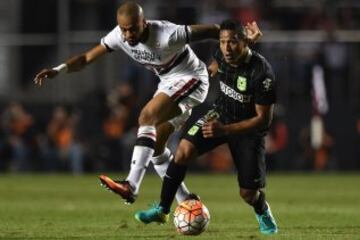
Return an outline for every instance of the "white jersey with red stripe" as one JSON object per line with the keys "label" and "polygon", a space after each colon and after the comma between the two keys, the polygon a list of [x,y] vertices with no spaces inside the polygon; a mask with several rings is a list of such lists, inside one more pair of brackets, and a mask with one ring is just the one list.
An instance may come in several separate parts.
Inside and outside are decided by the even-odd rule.
{"label": "white jersey with red stripe", "polygon": [[[106,36],[101,39],[101,44],[110,51],[115,51],[121,49],[132,58],[159,76],[160,80],[165,80],[183,74],[193,74],[202,70],[206,70],[206,66],[201,62],[188,45],[190,29],[185,25],[177,25],[167,21],[147,20],[147,25],[149,29],[149,35],[145,43],[140,42],[134,46],[129,45],[124,39],[123,35],[119,26],[117,26],[110,32]],[[180,59],[181,61],[176,63],[176,61],[181,55],[185,55]]]}
{"label": "white jersey with red stripe", "polygon": [[187,119],[191,113],[191,109],[204,101],[208,92],[209,85],[207,68],[205,64],[197,57],[188,44],[190,31],[189,27],[185,25],[177,25],[167,21],[148,20],[147,25],[149,29],[149,35],[145,43],[140,42],[134,46],[129,45],[124,39],[123,35],[119,26],[117,26],[110,32],[106,36],[101,39],[101,44],[110,51],[115,51],[121,49],[132,58],[156,74],[161,80],[155,94],[164,93],[172,98],[179,106],[184,114],[169,121],[178,129]]}

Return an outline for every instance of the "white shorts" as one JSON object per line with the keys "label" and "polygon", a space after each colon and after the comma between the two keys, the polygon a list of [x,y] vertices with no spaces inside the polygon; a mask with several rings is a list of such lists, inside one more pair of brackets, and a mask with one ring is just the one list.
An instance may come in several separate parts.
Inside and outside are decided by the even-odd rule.
{"label": "white shorts", "polygon": [[175,127],[176,130],[180,129],[189,117],[193,108],[203,102],[206,98],[209,88],[208,74],[202,74],[200,75],[189,75],[185,76],[180,79],[172,80],[161,81],[158,86],[158,88],[154,95],[155,96],[160,93],[164,93],[174,100],[180,108],[182,112],[182,114],[168,121]]}

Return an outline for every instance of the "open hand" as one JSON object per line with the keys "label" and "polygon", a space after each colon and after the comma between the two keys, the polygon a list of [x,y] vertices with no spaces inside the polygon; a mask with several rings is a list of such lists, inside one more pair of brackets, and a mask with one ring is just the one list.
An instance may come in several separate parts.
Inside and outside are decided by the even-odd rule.
{"label": "open hand", "polygon": [[246,24],[245,29],[247,37],[246,37],[248,42],[251,43],[256,43],[262,36],[263,35],[258,26],[256,22],[254,21],[250,23],[248,23]]}
{"label": "open hand", "polygon": [[50,78],[54,78],[58,73],[58,71],[51,69],[44,69],[38,73],[35,77],[33,81],[34,81],[34,83],[40,86],[42,85],[44,80]]}

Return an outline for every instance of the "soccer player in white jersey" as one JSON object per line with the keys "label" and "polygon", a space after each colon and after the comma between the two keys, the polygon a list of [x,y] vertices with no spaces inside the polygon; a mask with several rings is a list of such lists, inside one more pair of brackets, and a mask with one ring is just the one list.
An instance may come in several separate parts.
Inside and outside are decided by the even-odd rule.
{"label": "soccer player in white jersey", "polygon": [[[188,42],[212,38],[217,39],[219,32],[219,25],[178,25],[165,21],[145,20],[142,8],[138,4],[131,2],[126,2],[117,9],[117,19],[118,25],[101,40],[100,44],[86,52],[68,59],[65,63],[51,69],[44,69],[36,75],[34,82],[40,86],[46,78],[53,78],[61,73],[79,71],[95,60],[113,51],[121,49],[132,58],[153,72],[161,79],[157,90],[153,97],[143,108],[138,119],[139,127],[131,161],[131,169],[125,181],[115,181],[104,175],[100,175],[101,182],[114,193],[118,194],[129,203],[134,203],[148,165],[151,160],[156,171],[162,179],[165,174],[172,156],[170,150],[165,148],[169,135],[186,121],[190,114],[192,108],[205,100],[209,85],[206,65],[200,61],[189,46]],[[255,41],[262,35],[255,22],[247,25],[249,41]],[[181,184],[176,195],[177,201],[181,202],[191,195],[184,184]]]}

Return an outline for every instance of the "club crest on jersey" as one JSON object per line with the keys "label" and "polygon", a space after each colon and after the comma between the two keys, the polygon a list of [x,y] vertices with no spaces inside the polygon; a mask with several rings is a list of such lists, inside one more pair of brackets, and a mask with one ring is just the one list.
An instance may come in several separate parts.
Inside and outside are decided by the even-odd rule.
{"label": "club crest on jersey", "polygon": [[197,133],[200,128],[199,126],[195,125],[193,127],[192,125],[192,129],[191,127],[189,131],[188,130],[188,135],[193,136]]}
{"label": "club crest on jersey", "polygon": [[242,91],[246,91],[247,87],[247,80],[246,78],[242,76],[238,76],[237,81],[237,86],[238,90]]}

